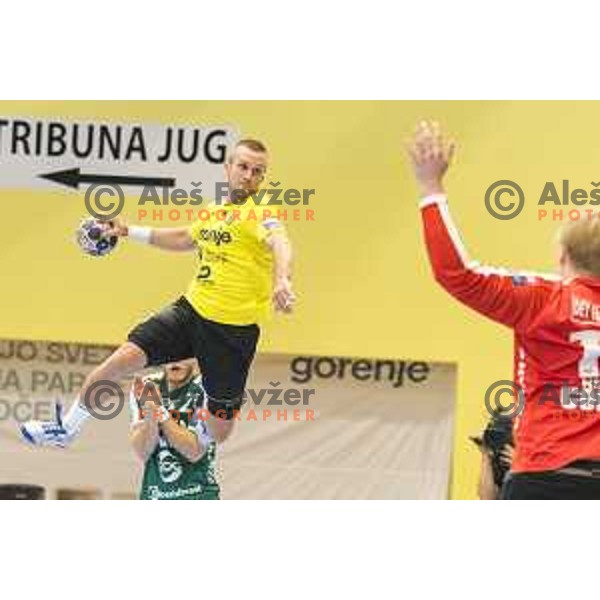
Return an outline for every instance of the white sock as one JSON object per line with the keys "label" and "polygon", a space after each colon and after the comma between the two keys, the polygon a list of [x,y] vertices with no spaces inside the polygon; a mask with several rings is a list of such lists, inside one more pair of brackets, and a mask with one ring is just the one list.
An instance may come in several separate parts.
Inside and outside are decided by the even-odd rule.
{"label": "white sock", "polygon": [[63,423],[66,430],[71,433],[78,432],[85,420],[91,416],[87,409],[80,402],[79,395],[75,400],[64,416]]}

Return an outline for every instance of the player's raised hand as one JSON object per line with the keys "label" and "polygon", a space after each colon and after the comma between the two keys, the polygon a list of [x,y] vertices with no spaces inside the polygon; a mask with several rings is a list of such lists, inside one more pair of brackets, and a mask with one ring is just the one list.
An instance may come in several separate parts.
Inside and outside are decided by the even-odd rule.
{"label": "player's raised hand", "polygon": [[455,143],[447,138],[441,130],[439,124],[433,121],[420,121],[416,128],[414,136],[407,148],[412,160],[415,176],[424,196],[431,194],[444,192],[442,180],[453,154],[455,147]]}
{"label": "player's raised hand", "polygon": [[145,407],[149,403],[159,408],[162,404],[162,397],[159,390],[154,382],[150,381],[145,381],[139,376],[135,376],[133,383],[133,394],[140,405]]}
{"label": "player's raised hand", "polygon": [[295,295],[292,290],[292,285],[290,280],[287,276],[276,280],[273,290],[273,301],[276,311],[288,313],[292,312],[294,303],[296,299]]}
{"label": "player's raised hand", "polygon": [[139,404],[139,401],[141,396],[144,388],[144,382],[140,375],[135,375],[132,386],[133,394]]}

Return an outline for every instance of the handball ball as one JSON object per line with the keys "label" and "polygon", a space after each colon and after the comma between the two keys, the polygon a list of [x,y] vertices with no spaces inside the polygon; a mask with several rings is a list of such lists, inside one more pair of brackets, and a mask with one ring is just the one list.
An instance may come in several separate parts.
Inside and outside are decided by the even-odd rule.
{"label": "handball ball", "polygon": [[100,257],[109,254],[115,247],[118,240],[117,236],[106,236],[105,232],[109,224],[90,217],[82,220],[76,232],[76,241],[83,252],[92,256]]}

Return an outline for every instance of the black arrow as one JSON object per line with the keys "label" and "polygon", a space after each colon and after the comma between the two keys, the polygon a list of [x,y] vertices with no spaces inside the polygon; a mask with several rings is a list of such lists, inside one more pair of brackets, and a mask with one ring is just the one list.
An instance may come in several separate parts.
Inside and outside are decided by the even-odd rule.
{"label": "black arrow", "polygon": [[175,178],[147,177],[126,176],[91,174],[82,174],[79,168],[75,168],[39,175],[39,177],[70,187],[78,189],[80,183],[101,183],[117,185],[134,185],[164,187],[174,187],[176,183]]}

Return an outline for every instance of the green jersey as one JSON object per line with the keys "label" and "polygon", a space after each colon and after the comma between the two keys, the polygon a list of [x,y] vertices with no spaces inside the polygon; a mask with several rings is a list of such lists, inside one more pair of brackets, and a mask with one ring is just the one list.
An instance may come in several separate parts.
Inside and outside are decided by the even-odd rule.
{"label": "green jersey", "polygon": [[[191,462],[171,446],[163,434],[159,430],[159,443],[145,464],[141,489],[139,498],[145,500],[160,500],[219,499],[219,487],[216,475],[216,442],[210,443],[203,457],[198,462]],[[163,374],[147,376],[145,380],[151,380],[159,387],[165,408],[170,411],[172,416],[177,417],[180,424],[195,432],[201,440],[206,431],[205,422],[199,418],[198,411],[202,408],[204,396],[201,377],[197,377],[178,389],[169,390]],[[140,411],[136,400],[132,393],[130,397],[131,410],[134,423],[141,420]]]}

